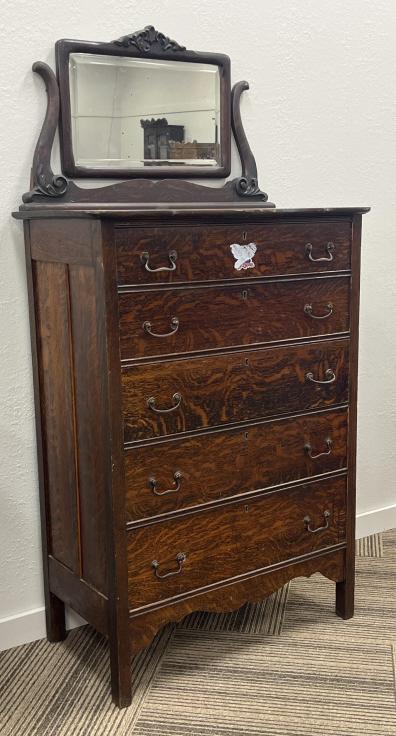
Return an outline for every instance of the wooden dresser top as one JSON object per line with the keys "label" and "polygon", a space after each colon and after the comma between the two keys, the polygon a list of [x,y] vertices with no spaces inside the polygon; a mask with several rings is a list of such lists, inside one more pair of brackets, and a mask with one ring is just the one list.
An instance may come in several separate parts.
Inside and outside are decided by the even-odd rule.
{"label": "wooden dresser top", "polygon": [[199,216],[223,218],[236,217],[251,220],[281,218],[347,217],[357,214],[363,214],[370,211],[369,207],[299,208],[286,209],[282,208],[265,208],[257,206],[243,206],[233,205],[223,206],[200,203],[195,206],[191,204],[165,203],[160,204],[150,203],[144,205],[137,203],[134,207],[132,203],[101,203],[89,204],[85,203],[43,204],[41,202],[22,205],[19,211],[13,212],[13,216],[17,219],[83,217],[92,218],[131,219],[146,218],[151,220],[167,218],[174,219],[180,219]]}

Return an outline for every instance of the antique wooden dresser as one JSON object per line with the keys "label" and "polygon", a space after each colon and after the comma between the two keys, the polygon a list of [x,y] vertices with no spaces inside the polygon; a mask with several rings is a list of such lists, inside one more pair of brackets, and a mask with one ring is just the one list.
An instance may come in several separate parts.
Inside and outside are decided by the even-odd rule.
{"label": "antique wooden dresser", "polygon": [[[58,117],[58,81],[45,64],[34,65],[45,81],[49,98],[46,120],[36,150],[30,191],[16,216],[24,219],[35,385],[48,639],[55,642],[65,637],[64,603],[70,605],[110,641],[113,698],[121,707],[131,703],[130,660],[137,651],[148,645],[160,627],[195,610],[228,611],[263,598],[294,577],[319,572],[336,582],[336,612],[345,619],[353,615],[354,581],[356,416],[360,240],[362,208],[281,210],[270,205],[258,186],[254,160],[240,122],[239,97],[247,83],[236,85],[229,108],[242,165],[242,176],[217,189],[167,177],[165,181],[138,178],[89,190],[51,172],[49,155]],[[100,52],[161,59],[194,54],[163,44],[164,35],[145,28],[146,50],[132,43],[98,45]],[[68,41],[58,45],[58,75],[62,93],[62,60]]]}

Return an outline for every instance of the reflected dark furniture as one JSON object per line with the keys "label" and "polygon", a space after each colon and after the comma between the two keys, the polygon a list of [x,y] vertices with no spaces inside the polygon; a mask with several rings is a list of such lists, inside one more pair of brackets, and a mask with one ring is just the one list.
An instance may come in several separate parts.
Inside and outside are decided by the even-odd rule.
{"label": "reflected dark furniture", "polygon": [[[47,115],[35,154],[31,187],[15,217],[24,220],[34,377],[48,640],[57,641],[65,637],[64,604],[69,605],[109,639],[113,698],[122,707],[131,703],[130,658],[150,643],[161,626],[197,610],[229,611],[268,595],[294,577],[320,572],[336,583],[336,613],[346,619],[353,615],[354,595],[356,426],[360,249],[362,208],[281,210],[270,204],[258,185],[256,165],[241,124],[238,100],[247,83],[236,84],[232,98],[232,123],[243,174],[217,189],[183,181],[129,181],[93,189],[82,188],[51,170],[50,151],[58,117],[57,82],[47,65],[35,65],[46,82],[49,98]],[[159,46],[170,40],[159,34]]]}
{"label": "reflected dark furniture", "polygon": [[184,138],[184,125],[169,125],[166,119],[162,119],[140,120],[144,135],[144,158],[149,159],[166,160],[170,158],[170,147],[172,142],[183,142]]}
{"label": "reflected dark furniture", "polygon": [[169,154],[171,159],[208,159],[217,160],[219,153],[219,147],[218,143],[209,143],[193,141],[184,143],[172,142],[169,148],[170,152]]}

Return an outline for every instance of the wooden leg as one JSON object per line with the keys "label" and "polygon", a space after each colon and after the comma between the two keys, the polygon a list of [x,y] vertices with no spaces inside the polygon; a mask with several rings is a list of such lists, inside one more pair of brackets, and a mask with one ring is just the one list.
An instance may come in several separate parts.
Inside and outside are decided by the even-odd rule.
{"label": "wooden leg", "polygon": [[352,618],[354,614],[354,598],[355,576],[354,564],[350,564],[347,568],[346,573],[346,577],[344,581],[336,583],[336,614],[345,620]]}
{"label": "wooden leg", "polygon": [[354,581],[347,580],[342,582],[336,583],[336,614],[346,620],[352,618],[354,614]]}
{"label": "wooden leg", "polygon": [[131,659],[128,642],[110,641],[110,657],[112,697],[114,702],[119,708],[123,708],[127,707],[131,704],[132,698],[131,671]]}
{"label": "wooden leg", "polygon": [[59,598],[50,592],[47,593],[46,600],[46,628],[48,641],[53,642],[58,642],[63,640],[66,638],[65,615],[65,605]]}

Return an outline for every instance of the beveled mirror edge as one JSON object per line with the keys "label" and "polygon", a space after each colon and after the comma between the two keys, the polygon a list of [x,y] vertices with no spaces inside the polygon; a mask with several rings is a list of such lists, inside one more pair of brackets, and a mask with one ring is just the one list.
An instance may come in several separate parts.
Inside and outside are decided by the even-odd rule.
{"label": "beveled mirror edge", "polygon": [[[130,179],[141,178],[158,179],[181,178],[225,178],[231,174],[231,81],[230,58],[225,54],[209,52],[199,52],[186,49],[151,26],[108,43],[65,39],[58,40],[55,45],[56,64],[60,101],[60,110],[59,131],[62,169],[64,174],[71,178],[94,178]],[[220,139],[221,165],[210,167],[203,172],[202,166],[186,165],[178,167],[170,166],[154,166],[128,169],[96,168],[83,167],[76,164],[73,154],[71,120],[69,57],[70,53],[87,53],[145,59],[158,59],[215,65],[219,68],[220,86]]]}

